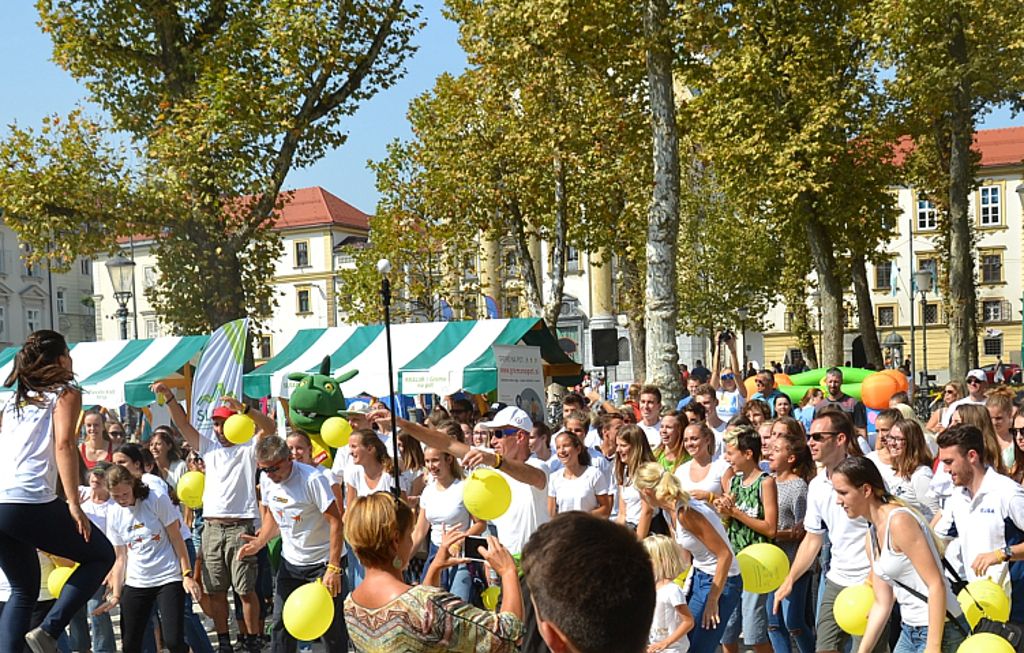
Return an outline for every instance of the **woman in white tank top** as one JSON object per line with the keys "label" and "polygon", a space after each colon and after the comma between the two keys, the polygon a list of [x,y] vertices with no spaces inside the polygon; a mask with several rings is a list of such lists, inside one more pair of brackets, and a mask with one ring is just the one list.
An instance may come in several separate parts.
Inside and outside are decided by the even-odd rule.
{"label": "woman in white tank top", "polygon": [[890,494],[876,465],[870,460],[860,456],[848,458],[837,466],[831,477],[840,504],[851,518],[863,517],[871,524],[866,544],[872,563],[871,581],[875,599],[859,649],[860,653],[871,651],[889,618],[894,602],[899,601],[902,631],[895,650],[904,653],[931,651],[955,652],[969,631],[960,607],[945,579],[936,538],[919,513],[903,504]]}
{"label": "woman in white tank top", "polygon": [[[0,627],[0,651],[22,650],[26,642],[34,653],[49,653],[56,649],[56,641],[76,612],[93,596],[115,560],[112,546],[100,529],[92,528],[79,503],[79,460],[76,423],[81,410],[81,393],[74,383],[70,352],[62,334],[44,329],[31,334],[14,359],[13,371],[3,384],[9,388],[17,384],[14,394],[3,406],[0,436],[6,450],[0,458],[0,567],[11,583],[11,591]],[[41,584],[36,548],[80,563],[40,626],[29,631],[31,615]],[[67,500],[57,497],[58,475]]]}

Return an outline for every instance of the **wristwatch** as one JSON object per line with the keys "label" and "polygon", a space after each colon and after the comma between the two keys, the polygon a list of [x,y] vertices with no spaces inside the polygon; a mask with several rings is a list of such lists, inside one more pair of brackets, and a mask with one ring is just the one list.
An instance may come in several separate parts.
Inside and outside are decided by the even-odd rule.
{"label": "wristwatch", "polygon": [[1012,557],[1012,551],[1011,546],[1008,544],[1002,548],[1002,551],[1004,559],[1003,562],[1007,562],[1011,561]]}

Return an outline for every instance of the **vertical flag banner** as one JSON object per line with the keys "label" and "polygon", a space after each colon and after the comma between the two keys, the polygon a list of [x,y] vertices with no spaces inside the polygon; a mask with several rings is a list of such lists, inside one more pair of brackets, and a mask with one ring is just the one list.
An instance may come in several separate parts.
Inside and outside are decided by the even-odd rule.
{"label": "vertical flag banner", "polygon": [[193,380],[190,419],[193,426],[204,437],[213,437],[212,411],[219,405],[220,397],[225,396],[240,398],[242,389],[242,376],[244,361],[244,350],[247,341],[248,317],[223,324],[213,333],[202,354]]}

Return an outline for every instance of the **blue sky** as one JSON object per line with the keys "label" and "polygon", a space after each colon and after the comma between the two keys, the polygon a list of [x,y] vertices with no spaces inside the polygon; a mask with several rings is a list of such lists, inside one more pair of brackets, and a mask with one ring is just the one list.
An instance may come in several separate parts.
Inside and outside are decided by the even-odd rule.
{"label": "blue sky", "polygon": [[[347,143],[309,168],[292,171],[286,185],[291,188],[319,185],[366,212],[374,212],[378,195],[374,186],[374,178],[366,165],[367,160],[384,158],[386,144],[396,138],[407,138],[410,134],[405,115],[409,101],[432,87],[437,76],[444,72],[458,73],[466,67],[465,54],[457,43],[457,27],[441,16],[442,0],[421,0],[428,25],[415,38],[420,50],[407,64],[408,74],[395,86],[377,95],[348,120],[346,127],[349,135]],[[0,85],[3,100],[0,104],[0,126],[16,121],[25,126],[36,126],[44,115],[67,112],[85,96],[84,89],[50,61],[51,43],[38,27],[34,3],[27,0],[7,0],[4,4],[3,19],[0,24]],[[997,110],[987,117],[984,127],[1002,127],[1024,124],[1021,118],[1012,121],[1008,110]]]}

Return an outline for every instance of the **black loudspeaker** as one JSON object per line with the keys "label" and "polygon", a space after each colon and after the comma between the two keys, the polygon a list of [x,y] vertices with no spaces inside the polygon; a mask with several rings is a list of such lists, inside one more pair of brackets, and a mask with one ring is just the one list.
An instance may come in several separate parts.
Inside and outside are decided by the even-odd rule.
{"label": "black loudspeaker", "polygon": [[618,346],[618,339],[617,330],[613,328],[597,329],[591,330],[592,359],[594,367],[609,367],[619,365]]}

